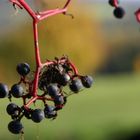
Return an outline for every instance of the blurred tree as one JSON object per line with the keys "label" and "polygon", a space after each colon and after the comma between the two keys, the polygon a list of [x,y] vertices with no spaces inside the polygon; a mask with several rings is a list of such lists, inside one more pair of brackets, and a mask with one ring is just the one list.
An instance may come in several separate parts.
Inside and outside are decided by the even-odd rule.
{"label": "blurred tree", "polygon": [[135,56],[133,66],[134,71],[136,72],[140,72],[140,52],[139,54]]}
{"label": "blurred tree", "polygon": [[139,47],[137,42],[130,42],[124,43],[123,41],[123,43],[119,45],[117,43],[117,47],[115,47],[112,49],[111,50],[109,53],[108,58],[107,58],[105,63],[101,68],[99,71],[99,73],[110,74],[120,73],[125,72],[132,72],[137,70],[137,71],[139,70],[140,72],[140,58],[139,60],[140,52],[140,47]]}

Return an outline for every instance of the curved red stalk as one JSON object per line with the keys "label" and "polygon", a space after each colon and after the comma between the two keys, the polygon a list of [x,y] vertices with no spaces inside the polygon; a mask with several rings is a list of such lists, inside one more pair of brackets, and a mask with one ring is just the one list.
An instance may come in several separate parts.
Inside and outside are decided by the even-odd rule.
{"label": "curved red stalk", "polygon": [[118,7],[118,2],[119,4],[118,0],[114,0],[114,6],[117,7]]}
{"label": "curved red stalk", "polygon": [[140,7],[135,13],[136,18],[139,23],[140,21]]}

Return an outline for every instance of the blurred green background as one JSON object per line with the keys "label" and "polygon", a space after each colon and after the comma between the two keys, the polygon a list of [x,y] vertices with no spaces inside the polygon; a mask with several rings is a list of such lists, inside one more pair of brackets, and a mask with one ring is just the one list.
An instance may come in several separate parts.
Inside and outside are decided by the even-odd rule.
{"label": "blurred green background", "polygon": [[[48,19],[39,24],[39,35],[42,60],[48,59],[52,59],[56,56],[60,57],[64,54],[68,55],[71,60],[76,64],[81,74],[90,74],[94,76],[95,83],[92,89],[82,91],[79,95],[74,95],[70,97],[67,104],[64,109],[60,111],[57,119],[53,121],[45,120],[39,125],[25,119],[22,121],[25,128],[25,140],[33,139],[34,140],[55,140],[53,139],[62,140],[140,140],[140,92],[139,82],[140,83],[140,39],[140,27],[133,14],[138,7],[139,2],[137,0],[133,1],[121,1],[122,6],[126,9],[126,15],[124,19],[120,20],[115,19],[112,14],[113,8],[108,5],[108,0],[80,0],[76,1],[73,1],[69,8],[68,12],[73,14],[75,18],[73,19],[67,16],[59,15]],[[24,10],[19,10],[18,14],[14,16],[14,10],[10,3],[1,0],[0,3],[0,82],[8,83],[9,88],[12,84],[16,83],[19,77],[16,71],[16,65],[21,62],[29,62],[33,71],[35,67],[32,28],[32,23],[30,18]],[[12,135],[7,129],[7,125],[11,119],[4,110],[9,102],[8,99],[2,99],[0,105],[0,140],[19,140],[20,136]],[[58,0],[49,1],[42,0],[41,2],[30,0],[26,1],[30,3],[34,10],[39,10],[55,8],[63,5],[64,0]],[[22,103],[16,100],[12,100],[20,104]],[[42,106],[41,102],[39,105]]]}

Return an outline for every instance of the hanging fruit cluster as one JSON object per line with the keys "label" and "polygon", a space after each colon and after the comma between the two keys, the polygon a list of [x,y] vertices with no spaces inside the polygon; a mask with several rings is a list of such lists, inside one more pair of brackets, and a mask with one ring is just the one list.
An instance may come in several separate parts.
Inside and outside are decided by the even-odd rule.
{"label": "hanging fruit cluster", "polygon": [[[78,71],[74,64],[73,64],[66,55],[60,58],[56,58],[52,61],[48,60],[44,63],[41,62],[39,47],[38,32],[38,23],[43,20],[47,18],[59,14],[70,15],[72,14],[67,14],[67,8],[71,1],[72,0],[67,0],[63,8],[44,11],[42,12],[37,12],[33,11],[29,5],[23,0],[8,0],[13,4],[14,8],[18,7],[21,9],[25,9],[32,18],[33,20],[34,47],[35,53],[36,70],[33,72],[31,72],[29,64],[23,63],[18,64],[16,70],[20,76],[20,80],[16,83],[9,89],[7,85],[0,83],[0,98],[8,97],[11,103],[6,107],[7,112],[11,117],[12,121],[8,125],[9,131],[15,134],[23,133],[23,126],[21,122],[22,118],[25,117],[32,120],[33,122],[37,123],[41,122],[44,118],[53,119],[57,118],[57,112],[63,108],[67,101],[68,96],[73,95],[71,94],[76,94],[84,88],[82,87],[89,88],[93,85],[93,80],[91,76],[83,76],[79,75]],[[31,105],[36,103],[38,100],[42,101],[44,105],[44,108],[37,108],[33,109]],[[20,106],[12,102],[12,97],[24,100],[23,101],[23,105]],[[63,88],[67,86],[69,87],[69,92],[66,92]]]}
{"label": "hanging fruit cluster", "polygon": [[[8,89],[7,85],[1,83],[0,86],[0,98],[3,98],[8,97],[12,102],[12,98],[22,98],[23,102],[23,106],[19,106],[14,103],[11,102],[7,107],[7,112],[11,117],[13,120],[8,124],[8,128],[12,133],[17,134],[22,133],[23,131],[23,126],[21,122],[21,118],[25,117],[28,119],[30,119],[36,123],[40,122],[45,118],[51,119],[55,119],[57,116],[57,112],[63,108],[67,101],[67,98],[69,95],[76,94],[81,91],[82,87],[89,88],[92,86],[93,80],[91,76],[84,76],[78,75],[77,71],[73,64],[71,63],[67,57],[63,57],[59,59],[57,58],[56,57],[54,61],[48,61],[48,66],[44,66],[41,70],[39,74],[39,78],[38,89],[41,89],[40,90],[39,94],[35,95],[36,96],[32,95],[33,84],[34,82],[32,78],[29,77],[34,77],[32,73],[30,73],[30,66],[26,63],[22,63],[18,64],[16,69],[18,73],[20,76],[20,81],[16,83],[12,86],[10,90]],[[43,110],[39,108],[33,109],[29,107],[33,102],[35,104],[37,100],[41,100],[44,104],[44,108]],[[68,86],[71,92],[67,92],[63,90],[65,86]]]}

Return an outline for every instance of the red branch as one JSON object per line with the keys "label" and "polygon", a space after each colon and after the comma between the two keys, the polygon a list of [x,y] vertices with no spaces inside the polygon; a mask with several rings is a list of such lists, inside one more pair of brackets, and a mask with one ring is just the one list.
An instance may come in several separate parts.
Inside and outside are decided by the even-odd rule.
{"label": "red branch", "polygon": [[140,21],[140,9],[138,9],[135,13],[136,18],[139,23]]}

